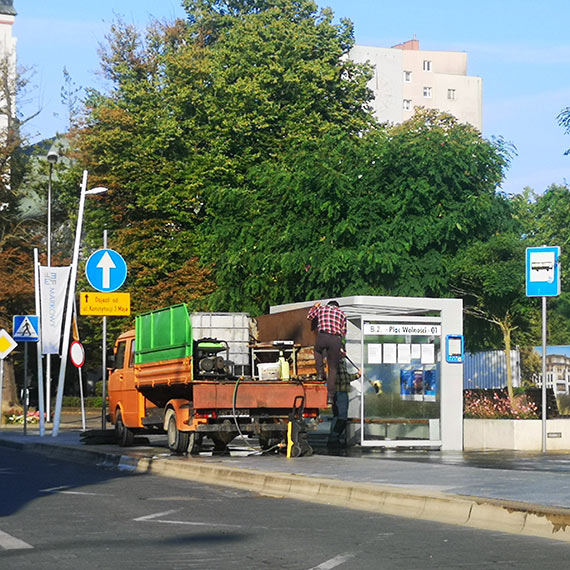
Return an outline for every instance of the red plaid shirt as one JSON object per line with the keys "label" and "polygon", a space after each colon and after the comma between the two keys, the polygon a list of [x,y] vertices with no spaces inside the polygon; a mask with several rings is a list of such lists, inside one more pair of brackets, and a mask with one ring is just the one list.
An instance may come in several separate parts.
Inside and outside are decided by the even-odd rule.
{"label": "red plaid shirt", "polygon": [[307,317],[309,320],[317,319],[317,327],[318,331],[341,336],[342,337],[346,336],[347,328],[347,323],[345,314],[337,307],[333,305],[321,305],[317,306],[313,306],[310,310]]}

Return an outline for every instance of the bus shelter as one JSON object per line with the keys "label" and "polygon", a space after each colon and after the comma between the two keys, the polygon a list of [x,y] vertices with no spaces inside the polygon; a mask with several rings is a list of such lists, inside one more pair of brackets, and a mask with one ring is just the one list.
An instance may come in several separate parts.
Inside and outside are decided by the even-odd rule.
{"label": "bus shelter", "polygon": [[[370,447],[401,448],[430,448],[446,450],[463,450],[463,339],[462,300],[408,297],[353,296],[336,299],[349,320],[346,347],[350,370],[353,365],[364,372],[361,378],[352,382],[349,410],[349,437],[351,442]],[[270,314],[306,308],[314,305],[313,301],[271,307]]]}

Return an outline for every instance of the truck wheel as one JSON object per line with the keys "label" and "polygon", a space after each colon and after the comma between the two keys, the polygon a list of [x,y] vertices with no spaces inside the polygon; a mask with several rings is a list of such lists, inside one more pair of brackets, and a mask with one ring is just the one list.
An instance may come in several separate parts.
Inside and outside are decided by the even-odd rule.
{"label": "truck wheel", "polygon": [[125,426],[123,422],[122,417],[120,410],[116,411],[115,430],[115,437],[118,444],[122,447],[131,446],[134,440],[134,433],[130,429]]}
{"label": "truck wheel", "polygon": [[201,437],[194,431],[189,432],[184,432],[188,434],[188,445],[187,450],[188,454],[198,454],[201,446]]}
{"label": "truck wheel", "polygon": [[165,422],[167,430],[167,435],[168,447],[175,454],[180,455],[188,451],[189,448],[190,432],[179,431],[176,424],[176,416],[174,410],[171,409],[167,411]]}

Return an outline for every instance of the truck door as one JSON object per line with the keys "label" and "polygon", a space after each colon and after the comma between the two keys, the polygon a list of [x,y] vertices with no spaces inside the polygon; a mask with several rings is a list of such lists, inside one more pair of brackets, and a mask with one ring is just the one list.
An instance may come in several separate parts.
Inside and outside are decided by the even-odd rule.
{"label": "truck door", "polygon": [[115,356],[115,366],[109,377],[109,405],[113,420],[116,419],[117,410],[121,409],[123,423],[128,427],[142,427],[141,418],[144,414],[144,399],[140,393],[135,389],[134,374],[134,345],[135,341],[134,336],[128,336],[125,338],[119,338],[116,345]]}

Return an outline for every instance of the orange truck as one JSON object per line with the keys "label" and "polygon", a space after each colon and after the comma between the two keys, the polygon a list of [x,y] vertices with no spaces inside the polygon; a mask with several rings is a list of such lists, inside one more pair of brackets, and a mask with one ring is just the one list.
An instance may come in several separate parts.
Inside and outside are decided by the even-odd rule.
{"label": "orange truck", "polygon": [[[249,341],[248,316],[242,313],[190,313],[184,303],[136,316],[134,329],[119,336],[115,343],[113,360],[108,382],[108,401],[109,419],[114,426],[117,442],[123,446],[130,445],[137,433],[166,433],[169,449],[176,454],[198,452],[205,437],[211,439],[216,450],[223,450],[237,436],[257,436],[262,450],[282,447],[293,420],[316,424],[320,410],[327,405],[326,385],[313,374],[297,375],[296,356],[298,347],[292,341],[280,339],[257,346]],[[309,455],[312,451],[304,439],[293,443],[292,455]]]}

